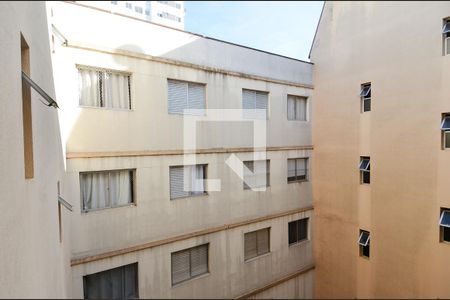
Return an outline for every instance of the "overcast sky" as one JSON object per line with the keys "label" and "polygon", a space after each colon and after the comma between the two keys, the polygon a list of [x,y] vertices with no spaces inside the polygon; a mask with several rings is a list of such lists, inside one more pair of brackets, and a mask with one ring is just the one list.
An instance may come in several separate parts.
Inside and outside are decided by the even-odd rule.
{"label": "overcast sky", "polygon": [[321,12],[323,2],[277,1],[185,1],[185,30],[215,38],[279,54],[308,61],[308,56],[311,44]]}

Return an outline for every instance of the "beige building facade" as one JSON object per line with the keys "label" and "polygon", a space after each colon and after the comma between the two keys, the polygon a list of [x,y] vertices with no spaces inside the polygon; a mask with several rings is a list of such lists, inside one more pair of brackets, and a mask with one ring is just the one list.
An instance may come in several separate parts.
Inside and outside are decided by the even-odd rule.
{"label": "beige building facade", "polygon": [[[315,158],[313,164],[314,177],[315,235],[315,298],[447,298],[450,294],[450,286],[444,274],[450,265],[450,248],[442,236],[446,223],[441,221],[442,210],[450,206],[448,196],[448,150],[443,149],[443,131],[441,125],[443,114],[450,112],[447,82],[449,78],[450,57],[445,54],[445,23],[450,14],[450,2],[326,2],[311,53],[311,60],[314,64],[313,141]],[[363,89],[370,84],[370,92]]]}
{"label": "beige building facade", "polygon": [[[52,39],[55,88],[60,108],[60,124],[65,157],[67,179],[65,183],[73,209],[71,217],[71,289],[68,296],[78,298],[101,294],[101,279],[110,276],[118,280],[113,273],[124,272],[127,282],[121,296],[131,295],[146,298],[312,298],[314,265],[312,241],[314,227],[311,184],[314,176],[309,166],[313,158],[313,147],[311,142],[312,64],[196,35],[71,3],[56,2],[49,5]],[[213,189],[213,183],[206,183],[199,194],[186,194],[178,189],[180,182],[176,175],[181,166],[188,165],[184,160],[186,115],[179,111],[179,99],[184,98],[205,110],[205,118],[221,111],[239,111],[253,100],[268,112],[264,127],[267,152],[258,150],[256,158],[268,161],[266,189],[260,192],[247,188],[242,179],[226,162],[231,157],[235,157],[251,169],[257,168],[253,149],[256,130],[252,118],[246,118],[239,122],[200,120],[196,126],[196,163],[205,180],[220,180],[220,190]],[[116,189],[122,190],[119,203],[114,203]],[[95,24],[110,24],[108,32]],[[100,188],[102,180],[108,181],[104,190]],[[179,91],[185,87],[188,95]],[[116,177],[122,183],[115,185]]]}

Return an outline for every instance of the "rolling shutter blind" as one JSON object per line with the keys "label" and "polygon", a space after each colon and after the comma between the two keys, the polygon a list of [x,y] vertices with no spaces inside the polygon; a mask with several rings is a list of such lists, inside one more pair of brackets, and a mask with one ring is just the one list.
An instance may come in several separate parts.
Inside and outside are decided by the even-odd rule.
{"label": "rolling shutter blind", "polygon": [[296,179],[296,160],[294,159],[288,159],[288,181],[295,181]]}
{"label": "rolling shutter blind", "polygon": [[303,158],[299,159],[297,159],[296,164],[297,181],[298,180],[306,180],[307,172],[307,159]]}
{"label": "rolling shutter blind", "polygon": [[190,83],[188,83],[188,104],[187,108],[190,109],[198,109],[203,111],[201,112],[194,112],[191,114],[198,115],[204,115],[205,103],[205,90],[204,85],[200,84]]}
{"label": "rolling shutter blind", "polygon": [[261,255],[269,252],[269,228],[265,228],[256,232],[257,234],[257,241],[258,255]]}
{"label": "rolling shutter blind", "polygon": [[183,114],[183,110],[187,107],[187,103],[188,87],[187,83],[173,80],[168,80],[168,109],[169,113],[179,114]]}
{"label": "rolling shutter blind", "polygon": [[255,257],[258,255],[257,248],[257,237],[256,232],[249,232],[244,235],[244,259],[247,260],[251,258]]}
{"label": "rolling shutter blind", "polygon": [[208,272],[208,245],[203,245],[191,249],[191,277],[194,277]]}
{"label": "rolling shutter blind", "polygon": [[178,167],[170,167],[170,198],[173,199],[190,196],[189,195],[189,191],[185,191],[184,188],[184,168],[185,167],[182,166]]}
{"label": "rolling shutter blind", "polygon": [[189,112],[189,114],[198,115],[204,115],[205,103],[205,85],[196,83],[186,82],[175,80],[168,80],[168,109],[169,113],[176,114],[185,114],[184,109],[198,109],[203,111],[199,112]]}
{"label": "rolling shutter blind", "polygon": [[185,250],[174,253],[173,252],[171,256],[172,258],[172,284],[175,284],[186,280],[190,278],[190,253],[189,249]]}

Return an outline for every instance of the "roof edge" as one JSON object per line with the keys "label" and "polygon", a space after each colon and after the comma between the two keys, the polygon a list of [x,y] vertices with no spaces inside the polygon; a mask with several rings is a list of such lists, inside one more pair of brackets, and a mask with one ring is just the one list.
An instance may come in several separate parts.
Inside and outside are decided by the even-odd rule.
{"label": "roof edge", "polygon": [[166,25],[160,24],[134,17],[104,9],[87,5],[85,4],[78,3],[74,1],[62,1],[62,2],[74,5],[107,13],[135,20],[173,30],[193,35],[203,38],[235,46],[252,50],[279,57],[313,65],[313,63],[311,62],[286,56],[279,54],[251,47],[235,43],[219,39],[188,31],[172,27]]}
{"label": "roof edge", "polygon": [[313,40],[311,44],[310,50],[309,52],[308,59],[310,59],[315,40],[316,40],[316,38],[319,26],[322,19],[322,17],[324,10],[325,5],[327,1],[324,1],[321,12],[316,28]]}

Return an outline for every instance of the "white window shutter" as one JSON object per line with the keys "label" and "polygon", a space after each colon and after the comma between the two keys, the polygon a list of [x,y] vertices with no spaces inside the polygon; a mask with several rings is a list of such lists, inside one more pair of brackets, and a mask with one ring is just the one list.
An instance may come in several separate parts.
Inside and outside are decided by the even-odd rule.
{"label": "white window shutter", "polygon": [[202,112],[194,113],[191,114],[198,115],[204,115],[205,103],[205,86],[201,84],[189,83],[188,84],[188,104],[187,108],[190,109],[195,109],[202,110]]}
{"label": "white window shutter", "polygon": [[172,257],[172,284],[175,284],[186,280],[190,278],[190,252],[189,250],[179,251],[181,252],[172,253],[171,259]]}
{"label": "white window shutter", "polygon": [[184,188],[184,167],[170,167],[170,198],[173,199],[190,196],[189,195],[189,191],[185,191]]}
{"label": "white window shutter", "polygon": [[244,238],[244,256],[245,260],[255,257],[258,255],[257,248],[256,232],[248,232],[250,233],[245,233]]}
{"label": "white window shutter", "polygon": [[174,114],[183,114],[183,109],[187,108],[188,86],[187,82],[183,82],[172,80],[168,80],[168,112]]}
{"label": "white window shutter", "polygon": [[191,277],[194,277],[208,272],[208,245],[201,245],[203,246],[196,247],[191,249]]}
{"label": "white window shutter", "polygon": [[288,120],[295,120],[295,97],[293,96],[288,95],[287,102],[287,116]]}

